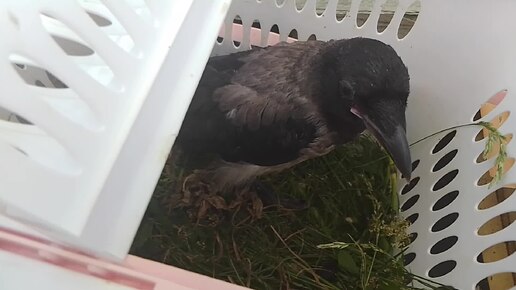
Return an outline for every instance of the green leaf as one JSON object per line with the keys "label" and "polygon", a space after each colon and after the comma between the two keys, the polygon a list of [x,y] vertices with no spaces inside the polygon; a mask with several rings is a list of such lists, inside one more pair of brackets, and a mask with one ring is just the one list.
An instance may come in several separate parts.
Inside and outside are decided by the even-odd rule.
{"label": "green leaf", "polygon": [[344,249],[352,245],[354,245],[353,243],[337,242],[332,242],[334,243],[325,244],[321,244],[317,246],[317,248],[322,249]]}
{"label": "green leaf", "polygon": [[355,262],[352,256],[346,251],[340,251],[338,255],[338,262],[339,268],[343,270],[354,274],[359,273],[359,268]]}
{"label": "green leaf", "polygon": [[379,239],[378,244],[379,248],[388,253],[391,253],[392,251],[392,246],[386,238],[383,237]]}

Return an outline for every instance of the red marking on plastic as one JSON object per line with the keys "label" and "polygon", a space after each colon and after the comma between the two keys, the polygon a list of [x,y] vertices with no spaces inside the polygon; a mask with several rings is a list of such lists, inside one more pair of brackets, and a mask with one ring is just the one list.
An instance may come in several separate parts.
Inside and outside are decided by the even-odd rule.
{"label": "red marking on plastic", "polygon": [[13,235],[29,240],[39,243],[57,248],[76,254],[88,257],[95,259],[97,259],[98,258],[93,255],[88,253],[62,244],[57,244],[57,243],[40,237],[34,236],[21,232],[20,232],[7,228],[0,227],[0,232],[4,232]]}
{"label": "red marking on plastic", "polygon": [[[53,265],[79,273],[99,278],[111,282],[141,290],[153,290],[156,286],[154,282],[129,275],[98,266],[90,265],[87,263],[75,260],[59,254],[46,251],[22,244],[0,237],[0,249],[8,252]],[[17,233],[14,234],[20,237],[24,236]],[[51,243],[47,242],[42,244],[50,245]],[[29,237],[28,240],[35,240]],[[7,233],[11,231],[3,231]]]}
{"label": "red marking on plastic", "polygon": [[20,245],[14,242],[0,238],[0,249],[20,255],[28,257],[37,257],[38,255],[38,250],[26,246]]}
{"label": "red marking on plastic", "polygon": [[76,272],[83,273],[88,273],[87,264],[82,262],[78,261],[62,256],[57,255],[55,254],[42,251],[38,251],[39,256],[35,259],[57,266]]}
{"label": "red marking on plastic", "polygon": [[34,236],[21,232],[16,231],[8,228],[0,227],[0,232],[3,232],[20,237],[26,239],[40,243],[47,245],[51,245],[52,243],[51,241],[38,237]]}

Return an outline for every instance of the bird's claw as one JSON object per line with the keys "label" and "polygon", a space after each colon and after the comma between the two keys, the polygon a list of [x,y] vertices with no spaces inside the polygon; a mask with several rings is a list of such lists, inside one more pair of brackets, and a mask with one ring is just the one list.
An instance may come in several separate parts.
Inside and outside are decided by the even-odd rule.
{"label": "bird's claw", "polygon": [[194,172],[185,178],[183,182],[183,190],[184,198],[188,199],[193,196],[199,196],[209,194],[210,191],[208,183],[204,182],[202,178],[197,174]]}

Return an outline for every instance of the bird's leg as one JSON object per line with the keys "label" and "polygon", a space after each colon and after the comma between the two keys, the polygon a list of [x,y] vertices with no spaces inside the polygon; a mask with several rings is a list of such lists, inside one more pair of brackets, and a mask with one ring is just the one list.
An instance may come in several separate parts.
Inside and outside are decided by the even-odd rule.
{"label": "bird's leg", "polygon": [[210,186],[204,177],[204,173],[199,171],[195,171],[189,175],[184,179],[182,189],[183,187],[183,192],[184,196],[183,199],[188,201],[192,198],[211,193],[210,192]]}
{"label": "bird's leg", "polygon": [[307,203],[303,200],[292,198],[287,198],[281,197],[273,190],[271,186],[259,180],[255,180],[250,187],[251,190],[255,192],[260,199],[261,199],[264,206],[277,205],[281,206],[286,209],[299,210],[308,208]]}

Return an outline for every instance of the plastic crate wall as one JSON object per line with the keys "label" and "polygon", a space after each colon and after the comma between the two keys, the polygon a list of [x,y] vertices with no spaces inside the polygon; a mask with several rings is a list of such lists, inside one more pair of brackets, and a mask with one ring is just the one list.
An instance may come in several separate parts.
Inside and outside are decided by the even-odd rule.
{"label": "plastic crate wall", "polygon": [[[357,22],[361,1],[351,1],[350,10],[342,20],[337,20],[336,7],[342,1],[329,0],[325,12],[316,14],[316,0],[301,1],[241,0],[233,2],[212,54],[219,55],[250,49],[250,44],[263,46],[285,40],[294,41],[289,35],[295,28],[298,40],[306,40],[313,35],[320,40],[347,38],[357,36],[376,38],[393,46],[407,65],[411,76],[411,93],[409,98],[407,116],[408,138],[411,143],[447,128],[477,121],[492,121],[507,138],[508,161],[505,165],[506,173],[499,183],[491,188],[486,184],[492,176],[495,158],[480,160],[487,138],[477,138],[480,126],[469,126],[442,132],[411,146],[415,169],[410,184],[400,179],[400,202],[403,216],[412,222],[409,229],[414,238],[405,257],[408,269],[417,274],[462,289],[473,289],[482,280],[495,274],[506,273],[516,275],[516,255],[503,256],[488,260],[478,257],[482,252],[487,253],[516,240],[516,225],[513,221],[516,210],[516,194],[511,194],[516,186],[516,172],[511,170],[516,154],[514,142],[510,142],[516,127],[516,121],[510,111],[516,107],[516,38],[511,34],[516,24],[516,1],[504,0],[487,3],[482,0],[399,0],[397,8],[386,29],[379,34],[377,25],[385,0],[375,0],[372,11],[364,24],[358,28]],[[421,8],[413,28],[403,39],[398,39],[398,30],[406,10],[419,4]],[[482,231],[493,221],[509,215],[509,221],[497,229]],[[501,192],[506,191],[505,200],[486,206],[485,202]],[[270,31],[273,26],[279,30],[279,37]],[[259,21],[259,28],[250,27]]]}
{"label": "plastic crate wall", "polygon": [[209,55],[218,30],[229,8],[230,0],[197,1],[139,0],[108,1],[96,0],[61,1],[3,0],[0,4],[0,34],[3,40],[0,46],[0,83],[4,91],[0,95],[0,185],[0,226],[49,237],[55,241],[107,258],[122,260],[127,253],[148,203]]}

